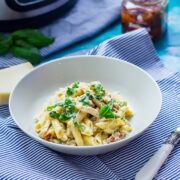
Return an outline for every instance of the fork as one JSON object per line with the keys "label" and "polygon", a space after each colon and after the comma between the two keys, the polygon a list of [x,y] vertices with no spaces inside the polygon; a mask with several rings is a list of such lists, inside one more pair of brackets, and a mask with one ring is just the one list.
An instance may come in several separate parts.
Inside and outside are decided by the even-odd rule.
{"label": "fork", "polygon": [[179,127],[171,133],[164,143],[155,154],[151,157],[149,161],[145,163],[145,164],[139,171],[136,175],[135,178],[135,180],[152,180],[155,176],[160,168],[164,163],[168,156],[171,152],[176,144],[180,141],[180,127]]}

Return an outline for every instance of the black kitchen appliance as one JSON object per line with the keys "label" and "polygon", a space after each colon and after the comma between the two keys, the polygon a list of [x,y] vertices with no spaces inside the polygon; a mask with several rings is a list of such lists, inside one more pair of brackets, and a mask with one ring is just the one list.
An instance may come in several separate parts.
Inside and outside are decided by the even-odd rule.
{"label": "black kitchen appliance", "polygon": [[27,28],[34,28],[39,27],[48,23],[56,18],[61,16],[63,15],[71,9],[75,4],[77,0],[0,0],[0,31],[10,31],[18,29]]}

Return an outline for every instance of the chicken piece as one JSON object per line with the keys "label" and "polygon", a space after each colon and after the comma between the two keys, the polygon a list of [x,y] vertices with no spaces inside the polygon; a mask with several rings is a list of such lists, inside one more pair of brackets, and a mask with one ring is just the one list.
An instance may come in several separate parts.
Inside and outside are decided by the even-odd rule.
{"label": "chicken piece", "polygon": [[98,110],[95,109],[91,107],[82,107],[81,110],[82,112],[90,114],[98,118],[99,117],[99,113]]}
{"label": "chicken piece", "polygon": [[81,122],[87,115],[87,113],[79,111],[77,114],[75,121],[77,122]]}

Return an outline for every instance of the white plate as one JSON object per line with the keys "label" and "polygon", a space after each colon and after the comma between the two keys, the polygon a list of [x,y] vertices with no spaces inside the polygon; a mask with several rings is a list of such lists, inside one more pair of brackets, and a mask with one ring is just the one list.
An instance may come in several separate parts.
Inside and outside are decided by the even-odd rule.
{"label": "white plate", "polygon": [[[159,88],[156,82],[145,71],[130,63],[112,58],[107,57],[89,56],[75,56],[61,59],[41,65],[33,70],[18,82],[11,95],[9,105],[11,114],[14,120],[19,127],[21,129],[29,136],[46,146],[57,151],[70,154],[81,155],[92,155],[105,153],[120,148],[138,136],[151,125],[157,116],[160,110],[162,101],[162,96]],[[131,121],[133,130],[124,140],[106,145],[76,147],[65,145],[55,144],[44,140],[38,137],[34,130],[34,117],[40,110],[47,99],[58,89],[76,81],[82,81],[87,82],[96,81],[96,80],[101,82],[108,90],[118,91],[124,99],[128,101],[130,105],[134,110],[135,114]]]}

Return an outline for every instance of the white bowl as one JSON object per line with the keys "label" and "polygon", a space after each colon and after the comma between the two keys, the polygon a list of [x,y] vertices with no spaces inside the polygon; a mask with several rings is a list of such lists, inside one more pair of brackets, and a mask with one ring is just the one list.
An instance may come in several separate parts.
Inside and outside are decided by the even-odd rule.
{"label": "white bowl", "polygon": [[[14,120],[21,130],[25,132],[29,136],[36,140],[40,143],[54,150],[65,153],[77,155],[95,155],[109,152],[110,151],[115,150],[125,145],[137,137],[151,125],[157,116],[160,110],[162,101],[162,96],[159,88],[156,82],[152,78],[152,77],[143,70],[136,66],[128,62],[107,57],[91,56],[77,56],[73,57],[67,57],[41,65],[37,67],[24,77],[20,81],[14,89],[10,97],[10,103],[9,105],[11,114]],[[58,89],[76,81],[89,82],[99,80],[108,90],[118,91],[129,103],[135,113],[131,121],[133,131],[124,139],[120,141],[105,145],[73,147],[73,146],[57,144],[46,141],[38,137],[34,130],[34,117],[40,110],[47,99]]]}

